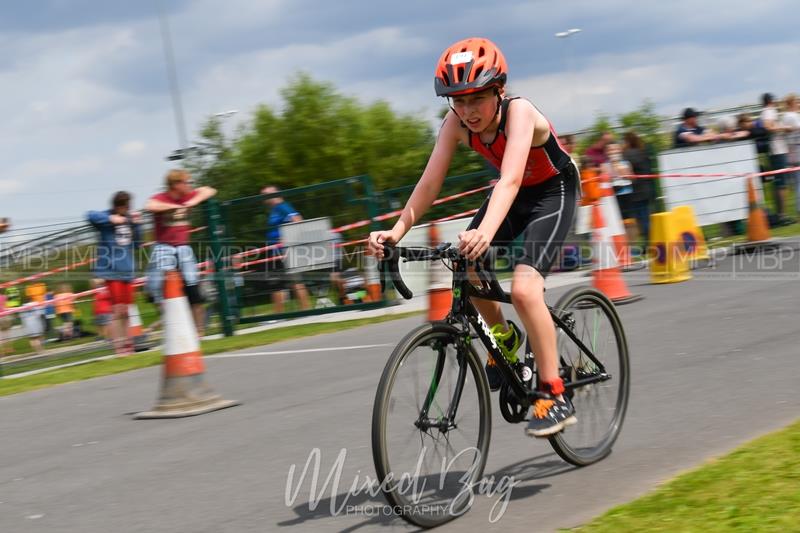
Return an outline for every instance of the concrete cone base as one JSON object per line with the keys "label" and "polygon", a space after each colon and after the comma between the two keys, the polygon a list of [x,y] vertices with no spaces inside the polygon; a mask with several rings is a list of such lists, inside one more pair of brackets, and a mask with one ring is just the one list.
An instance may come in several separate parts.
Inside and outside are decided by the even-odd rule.
{"label": "concrete cone base", "polygon": [[214,392],[205,382],[202,373],[194,376],[167,378],[163,384],[161,396],[156,405],[151,411],[139,413],[134,416],[135,419],[174,418],[194,416],[239,405],[239,401],[226,400]]}

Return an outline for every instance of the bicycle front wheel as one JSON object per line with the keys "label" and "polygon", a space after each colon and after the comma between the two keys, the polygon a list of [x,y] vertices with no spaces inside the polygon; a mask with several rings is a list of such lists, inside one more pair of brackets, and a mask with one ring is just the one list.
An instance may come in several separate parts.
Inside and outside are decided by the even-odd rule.
{"label": "bicycle front wheel", "polygon": [[375,398],[372,422],[372,448],[376,471],[383,493],[395,512],[408,522],[426,528],[438,526],[466,512],[472,501],[471,486],[482,478],[488,450],[491,430],[491,411],[489,389],[481,362],[461,331],[443,321],[423,325],[409,333],[394,350],[383,372]]}
{"label": "bicycle front wheel", "polygon": [[[575,408],[578,422],[550,438],[550,443],[559,456],[571,464],[583,466],[596,462],[609,454],[622,426],[628,403],[630,374],[627,342],[620,319],[612,302],[604,295],[593,288],[577,287],[563,296],[554,307],[554,311],[581,342],[589,349],[604,368],[604,373],[564,331],[558,330],[558,352],[560,357],[561,375]],[[576,385],[582,380],[591,381],[585,385]],[[601,381],[595,379],[601,376],[605,379]]]}

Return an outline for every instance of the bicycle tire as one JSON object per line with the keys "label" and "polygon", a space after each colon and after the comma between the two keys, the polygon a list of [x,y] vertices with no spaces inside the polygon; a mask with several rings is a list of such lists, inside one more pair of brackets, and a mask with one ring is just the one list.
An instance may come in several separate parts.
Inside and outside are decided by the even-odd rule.
{"label": "bicycle tire", "polygon": [[[596,339],[580,339],[589,347],[611,375],[610,381],[576,388],[571,393],[576,409],[578,423],[549,438],[551,446],[562,459],[576,466],[586,466],[602,459],[611,453],[613,445],[620,433],[625,416],[630,392],[630,374],[629,351],[625,334],[621,321],[614,305],[602,292],[589,287],[576,287],[561,297],[553,308],[558,317],[563,318],[576,311],[593,310],[596,316],[605,316],[612,330],[616,349],[614,354],[596,353]],[[601,391],[608,394],[612,391],[616,392],[613,416],[609,417],[605,433],[594,442],[581,442],[578,433],[592,424],[593,410],[601,414],[602,406],[598,405]],[[565,353],[571,350],[575,353],[579,352],[577,345],[562,332],[559,336],[559,353],[562,360],[562,377],[566,384],[580,371],[575,368],[583,365],[594,366],[585,356],[577,362],[565,360]],[[592,392],[596,393],[593,399],[589,397]]]}
{"label": "bicycle tire", "polygon": [[[394,415],[390,422],[390,412],[399,402],[393,395],[399,372],[408,364],[410,374],[412,365],[417,364],[410,360],[417,348],[423,348],[420,359],[424,358],[425,347],[432,349],[439,341],[446,346],[457,346],[458,339],[464,337],[464,333],[451,325],[443,322],[431,322],[414,329],[402,339],[392,352],[382,374],[375,396],[372,419],[372,446],[374,466],[384,495],[395,513],[408,522],[423,528],[432,528],[443,524],[466,512],[471,505],[472,499],[457,501],[453,500],[446,511],[438,504],[436,509],[428,509],[415,494],[409,497],[400,490],[387,489],[384,480],[391,474],[396,481],[404,474],[395,468],[403,462],[395,459],[397,455],[390,441],[394,435],[392,428],[401,426],[395,423]],[[470,343],[463,343],[461,349],[468,369],[465,373],[462,396],[457,407],[461,408],[467,403],[477,402],[478,416],[476,440],[473,447],[477,453],[466,473],[472,472],[468,483],[475,483],[482,478],[486,462],[491,434],[491,414],[490,393],[482,363]],[[433,380],[421,377],[421,381],[430,381],[431,386],[423,394],[422,402],[438,393],[446,369],[442,365],[438,378],[434,369]],[[428,433],[413,425],[413,421],[398,413],[397,418],[402,418],[402,427],[414,436],[414,428],[419,432],[420,441],[424,442]],[[452,487],[443,488],[445,477],[440,471],[439,482],[443,499]],[[461,424],[460,415],[464,415],[463,409],[456,412],[456,421]],[[409,417],[413,419],[414,405],[408,407]],[[476,399],[471,397],[471,383],[474,383]],[[440,350],[437,356],[437,370],[439,358],[443,357]],[[450,447],[450,437],[444,437]]]}

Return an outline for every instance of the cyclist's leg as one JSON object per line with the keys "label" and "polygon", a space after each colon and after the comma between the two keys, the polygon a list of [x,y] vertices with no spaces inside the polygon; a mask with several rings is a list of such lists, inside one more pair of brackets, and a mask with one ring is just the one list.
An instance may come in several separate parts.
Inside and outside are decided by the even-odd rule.
{"label": "cyclist's leg", "polygon": [[[490,328],[499,324],[506,324],[499,302],[475,298],[470,299]],[[508,245],[514,239],[513,224],[511,219],[508,215],[498,230],[492,242],[492,246],[497,246]],[[478,227],[483,219],[488,208],[489,198],[487,198],[470,223],[466,230],[474,229]],[[479,284],[478,278],[474,271],[470,271],[469,274],[473,283]]]}
{"label": "cyclist's leg", "polygon": [[[515,268],[512,283],[512,302],[525,327],[535,355],[540,381],[546,384],[559,384],[559,378],[555,328],[544,298],[544,277],[549,271],[554,260],[558,257],[562,243],[571,227],[575,211],[576,193],[576,175],[571,170],[538,186],[532,187],[524,193],[530,201],[530,217],[524,231],[524,251]],[[560,386],[552,391],[560,396]]]}

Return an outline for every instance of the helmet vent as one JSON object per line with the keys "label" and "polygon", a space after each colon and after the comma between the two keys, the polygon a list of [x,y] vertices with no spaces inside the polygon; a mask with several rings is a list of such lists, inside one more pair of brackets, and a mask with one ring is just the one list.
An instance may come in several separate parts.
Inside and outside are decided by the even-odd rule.
{"label": "helmet vent", "polygon": [[458,67],[457,72],[457,79],[463,81],[464,73],[464,67]]}
{"label": "helmet vent", "polygon": [[485,51],[484,47],[481,47],[479,48],[478,57],[483,57],[485,55]]}

